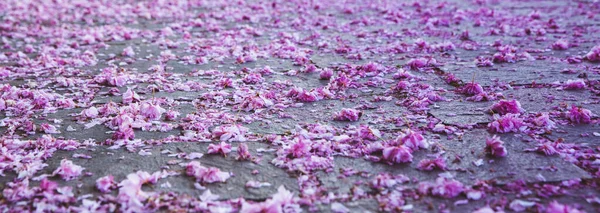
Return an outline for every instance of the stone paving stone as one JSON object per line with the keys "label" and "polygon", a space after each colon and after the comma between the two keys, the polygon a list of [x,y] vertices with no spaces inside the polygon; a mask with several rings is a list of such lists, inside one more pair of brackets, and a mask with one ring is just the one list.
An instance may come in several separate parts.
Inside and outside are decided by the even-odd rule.
{"label": "stone paving stone", "polygon": [[[48,166],[42,171],[47,174],[51,174],[60,163],[62,159],[72,160],[75,164],[85,167],[85,172],[91,172],[92,176],[84,176],[74,181],[64,181],[57,176],[50,179],[65,185],[75,187],[78,195],[91,194],[97,195],[102,194],[95,189],[95,179],[108,175],[113,175],[116,180],[123,180],[128,174],[140,171],[151,173],[162,170],[176,172],[181,174],[161,179],[156,185],[143,189],[152,192],[174,192],[197,196],[201,195],[205,190],[196,189],[194,185],[194,178],[185,175],[185,169],[178,164],[192,161],[184,158],[169,157],[170,154],[199,152],[205,154],[209,143],[197,142],[188,143],[174,143],[157,146],[152,146],[147,150],[152,154],[144,156],[121,149],[110,149],[104,146],[93,147],[86,150],[79,150],[75,152],[68,152],[60,151],[47,161]],[[248,161],[235,161],[237,154],[233,153],[225,158],[219,155],[205,155],[199,159],[195,159],[205,166],[216,167],[224,171],[233,173],[233,177],[225,183],[214,183],[205,185],[212,193],[219,194],[222,199],[231,199],[241,197],[253,200],[262,200],[270,197],[280,185],[284,185],[288,190],[298,191],[296,180],[293,176],[276,167],[269,163],[273,157],[270,153],[258,154],[256,149],[269,149],[268,145],[254,142],[247,142],[252,155],[261,158],[258,164]],[[271,186],[265,186],[257,189],[244,187],[249,180],[271,183]],[[73,158],[73,154],[90,155],[90,159]],[[172,186],[169,187],[160,187],[167,182]],[[258,170],[258,174],[252,174],[254,170]],[[171,152],[160,154],[166,150]],[[117,195],[116,190],[112,193]]]}
{"label": "stone paving stone", "polygon": [[463,100],[462,101],[460,97],[456,97],[457,99],[445,102],[439,102],[435,105],[440,106],[432,108],[430,112],[437,118],[441,119],[445,124],[458,125],[465,125],[481,123],[485,123],[490,122],[491,116],[485,112],[493,102],[474,102]]}
{"label": "stone paving stone", "polygon": [[[453,161],[454,156],[461,156],[460,163],[449,163],[450,168],[463,169],[467,170],[463,174],[458,173],[457,178],[468,182],[475,179],[486,180],[495,180],[500,184],[516,180],[524,180],[528,182],[556,182],[581,178],[592,178],[586,172],[570,163],[556,156],[547,156],[536,153],[526,152],[523,149],[532,148],[532,145],[523,141],[523,135],[516,136],[511,134],[505,134],[499,135],[506,145],[509,157],[499,159],[486,156],[484,150],[486,138],[492,136],[486,131],[476,130],[465,133],[460,141],[455,140],[439,141],[443,148],[448,151],[446,155]],[[474,163],[480,159],[483,159],[483,165],[477,167]]]}
{"label": "stone paving stone", "polygon": [[[525,152],[524,149],[532,147],[511,134],[501,135],[502,140],[506,143],[509,157],[499,159],[486,156],[484,150],[486,137],[492,137],[487,131],[475,130],[464,135],[461,140],[449,140],[443,139],[438,142],[440,148],[446,151],[443,156],[449,166],[449,171],[420,171],[416,169],[419,161],[434,153],[423,151],[415,152],[413,162],[408,164],[389,165],[385,163],[376,163],[367,161],[363,159],[336,158],[336,166],[333,173],[321,173],[323,176],[321,181],[336,191],[349,192],[353,182],[367,179],[357,178],[350,178],[346,180],[338,180],[339,170],[343,168],[354,168],[369,175],[378,174],[384,172],[392,174],[401,174],[422,181],[434,181],[440,173],[449,172],[458,180],[467,185],[474,184],[476,180],[492,180],[498,184],[505,184],[512,181],[521,180],[533,183],[548,182],[558,182],[566,180],[591,178],[585,171],[558,157],[549,157],[535,153]],[[476,166],[476,162],[481,159],[482,166]],[[456,157],[460,157],[461,161],[455,161]]]}

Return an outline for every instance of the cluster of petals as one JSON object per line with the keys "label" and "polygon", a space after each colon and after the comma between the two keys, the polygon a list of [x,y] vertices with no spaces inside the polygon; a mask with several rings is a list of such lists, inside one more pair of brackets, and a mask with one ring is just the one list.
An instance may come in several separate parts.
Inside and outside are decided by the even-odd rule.
{"label": "cluster of petals", "polygon": [[494,113],[497,113],[501,115],[508,114],[508,113],[515,114],[519,114],[523,112],[524,112],[524,110],[521,106],[521,105],[518,101],[513,99],[514,100],[501,100],[493,105],[490,110]]}
{"label": "cluster of petals", "polygon": [[582,79],[578,79],[574,80],[567,80],[564,84],[563,82],[562,88],[566,90],[579,90],[584,89],[586,88],[586,84],[584,80]]}
{"label": "cluster of petals", "polygon": [[203,183],[207,183],[224,182],[232,176],[229,172],[224,172],[219,169],[215,167],[207,167],[203,166],[197,161],[191,161],[186,166],[186,174],[189,176],[195,177],[197,181]]}
{"label": "cluster of petals", "polygon": [[556,122],[553,121],[550,117],[548,113],[539,113],[532,121],[531,123],[538,127],[540,127],[545,130],[551,130],[555,128],[556,126]]}
{"label": "cluster of petals", "polygon": [[504,142],[500,140],[499,136],[494,135],[493,137],[490,137],[486,139],[486,144],[485,151],[490,155],[496,157],[505,157],[507,154],[507,150],[504,146]]}
{"label": "cluster of petals", "polygon": [[273,105],[274,104],[272,100],[266,97],[262,94],[258,93],[256,94],[249,94],[242,98],[241,102],[236,106],[238,110],[239,109],[246,111],[246,112],[259,110]]}
{"label": "cluster of petals", "polygon": [[419,185],[419,192],[425,194],[431,193],[432,195],[441,197],[446,198],[453,198],[459,195],[465,191],[464,185],[460,182],[456,180],[444,177],[439,177],[433,182],[421,182]]}
{"label": "cluster of petals", "polygon": [[590,110],[580,107],[573,105],[569,111],[565,113],[566,118],[570,121],[575,124],[587,124],[591,123],[592,116],[594,116],[594,115]]}
{"label": "cluster of petals", "polygon": [[231,144],[225,143],[226,142],[221,142],[218,144],[209,144],[207,153],[210,154],[219,154],[226,155],[231,152]]}
{"label": "cluster of petals", "polygon": [[420,132],[414,131],[411,129],[407,129],[406,131],[401,133],[397,138],[396,141],[400,144],[405,146],[415,151],[421,149],[426,149],[430,146],[428,142]]}
{"label": "cluster of petals", "polygon": [[162,108],[157,104],[149,103],[143,103],[140,108],[140,114],[146,117],[147,119],[152,120],[160,120],[161,117],[164,112],[166,112],[166,110]]}
{"label": "cluster of petals", "polygon": [[419,170],[430,171],[435,169],[442,170],[448,170],[447,165],[445,159],[441,156],[439,156],[433,159],[424,159],[419,162],[417,166],[417,167]]}
{"label": "cluster of petals", "polygon": [[122,94],[122,102],[125,103],[129,103],[136,102],[141,100],[140,96],[130,88],[128,88],[126,92]]}
{"label": "cluster of petals", "polygon": [[118,184],[119,188],[117,198],[121,205],[119,210],[126,212],[137,212],[148,211],[146,207],[143,202],[149,198],[154,192],[147,192],[142,190],[142,186],[145,184],[155,184],[160,178],[164,178],[165,174],[161,172],[157,172],[150,174],[144,171],[139,171],[135,173],[128,174],[126,178]]}
{"label": "cluster of petals", "polygon": [[216,127],[214,129],[212,132],[213,136],[218,139],[222,141],[234,141],[243,142],[247,140],[246,135],[248,132],[248,128],[245,127],[238,124],[233,124],[229,125],[224,125]]}
{"label": "cluster of petals", "polygon": [[592,62],[600,62],[600,45],[596,45],[598,46],[594,46],[584,57],[586,57],[584,58]]}
{"label": "cluster of petals", "polygon": [[334,120],[341,121],[358,121],[361,116],[362,116],[362,112],[356,109],[344,108],[339,112],[334,115]]}
{"label": "cluster of petals", "polygon": [[250,160],[252,157],[250,152],[249,151],[248,146],[244,143],[240,143],[237,148],[237,150],[236,150],[238,155],[237,160]]}
{"label": "cluster of petals", "polygon": [[509,113],[501,116],[494,114],[494,119],[490,124],[489,122],[488,127],[492,132],[497,133],[519,132],[525,130],[527,127],[519,116],[520,115],[514,114]]}
{"label": "cluster of petals", "polygon": [[464,85],[459,89],[459,93],[469,96],[472,96],[484,93],[484,91],[481,85],[473,82],[474,83],[467,83]]}
{"label": "cluster of petals", "polygon": [[382,153],[382,159],[391,164],[405,163],[412,162],[413,158],[412,151],[411,149],[403,145],[400,145],[396,146],[392,146],[383,148]]}
{"label": "cluster of petals", "polygon": [[569,43],[568,41],[563,39],[560,39],[556,41],[552,44],[552,49],[557,50],[565,50],[569,48]]}
{"label": "cluster of petals", "polygon": [[306,90],[302,88],[297,88],[295,87],[290,90],[287,94],[288,97],[292,97],[301,102],[314,102],[323,99],[323,95],[320,94],[318,90]]}
{"label": "cluster of petals", "polygon": [[584,211],[578,209],[570,206],[568,205],[562,204],[555,200],[551,202],[546,206],[545,213],[584,213]]}
{"label": "cluster of petals", "polygon": [[101,192],[106,193],[111,191],[111,187],[112,189],[115,185],[114,178],[112,175],[107,175],[96,180],[96,188]]}
{"label": "cluster of petals", "polygon": [[273,197],[262,202],[252,203],[246,201],[242,201],[242,205],[239,211],[242,213],[249,213],[274,212],[272,213],[281,212],[298,213],[302,211],[298,202],[298,199],[294,197],[293,193],[288,190],[283,186],[280,186],[277,191],[277,193],[272,196]]}
{"label": "cluster of petals", "polygon": [[66,159],[62,159],[64,160],[61,160],[60,165],[53,173],[54,175],[57,174],[61,176],[64,180],[71,180],[76,178],[82,175],[84,168],[78,165],[76,165],[71,161]]}
{"label": "cluster of petals", "polygon": [[420,70],[427,67],[435,66],[436,64],[436,60],[432,58],[414,58],[416,59],[412,59],[407,62],[408,67],[409,67],[413,70]]}
{"label": "cluster of petals", "polygon": [[382,135],[380,131],[378,129],[365,125],[361,125],[357,131],[357,133],[358,137],[362,138],[362,139],[374,141],[380,139]]}

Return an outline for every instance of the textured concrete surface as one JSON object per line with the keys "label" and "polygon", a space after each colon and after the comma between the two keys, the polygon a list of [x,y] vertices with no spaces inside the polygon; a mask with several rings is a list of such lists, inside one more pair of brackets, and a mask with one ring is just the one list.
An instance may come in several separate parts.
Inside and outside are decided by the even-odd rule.
{"label": "textured concrete surface", "polygon": [[[346,2],[324,1],[259,2],[175,1],[171,4],[160,1],[118,1],[113,3],[89,2],[91,8],[68,2],[10,1],[0,4],[0,38],[0,95],[5,106],[0,109],[3,154],[0,158],[0,212],[33,211],[37,201],[53,202],[63,210],[78,212],[83,199],[95,200],[100,207],[95,211],[128,211],[122,200],[123,186],[116,185],[138,171],[168,173],[153,184],[144,184],[142,190],[158,194],[139,200],[147,211],[239,212],[243,202],[258,203],[269,201],[281,185],[294,194],[294,201],[304,211],[345,212],[336,205],[342,204],[351,212],[471,212],[488,206],[497,212],[521,210],[510,203],[518,199],[535,203],[523,209],[529,212],[552,212],[549,203],[556,201],[574,211],[598,212],[600,203],[597,187],[600,132],[598,126],[600,65],[585,55],[600,43],[599,3],[594,1],[455,1]],[[393,141],[410,129],[422,135],[429,144],[427,148],[414,151],[411,163],[387,163],[378,147],[398,146]],[[495,133],[487,126],[495,120],[489,109],[501,100],[517,100],[524,111],[517,114],[528,128],[507,133]],[[28,188],[37,188],[44,177],[60,185],[74,188],[70,201],[53,201],[39,194],[10,199],[15,183],[29,182]],[[191,160],[233,174],[226,182],[204,184],[199,190],[196,178],[186,175],[186,166]],[[217,127],[237,125],[247,128],[244,141],[224,141],[234,148],[229,154],[209,154],[209,144],[220,144]],[[433,183],[441,177],[459,181],[464,191],[455,196],[445,197],[421,189],[425,183]],[[134,127],[135,140],[115,138],[117,114],[136,115],[141,127]],[[153,120],[142,116],[138,104],[151,103],[181,114],[177,118]],[[86,169],[82,175],[68,181],[54,174],[64,158]],[[62,147],[35,141],[47,133],[40,128],[47,123],[55,125],[60,133],[49,134],[55,139],[75,141],[75,147]],[[478,66],[477,58],[491,58],[504,47],[514,48],[515,62],[494,62],[492,66]],[[477,83],[494,100],[474,101],[459,91],[468,83]],[[486,153],[486,139],[499,135],[508,154],[501,159]],[[567,118],[571,106],[583,107],[594,114],[587,124],[577,124]],[[289,94],[293,87],[315,92],[325,90],[317,101],[304,101]],[[382,188],[373,187],[373,180],[382,175],[405,177],[405,182]],[[126,84],[119,86],[101,81],[103,69],[114,70],[113,75],[127,75]],[[340,121],[333,118],[344,108],[358,109],[362,114],[357,121]],[[443,159],[448,168],[423,171],[418,162],[438,157]],[[109,193],[101,193],[96,186],[96,180],[107,175],[114,176],[115,184]],[[87,118],[83,115],[87,109],[111,106],[116,106],[117,112]],[[44,168],[19,178],[19,167],[33,166],[33,162],[48,164]],[[298,140],[310,141],[307,155],[295,156],[292,152]],[[556,125],[545,129],[535,124],[535,117],[546,113]],[[381,134],[372,139],[361,138],[358,130],[361,126],[379,130]],[[244,100],[256,98],[273,102],[244,111]],[[55,97],[45,107],[32,107],[42,91]],[[238,160],[237,146],[248,145],[252,160]],[[65,14],[62,18],[45,17],[43,10],[23,9],[37,4],[46,5],[50,15]],[[567,80],[583,80],[585,87],[574,90],[564,90]],[[417,69],[409,65],[410,60],[421,58],[436,62]],[[141,99],[128,104],[122,97],[130,88]],[[551,48],[559,38],[571,43],[565,51]],[[59,106],[56,96],[74,101],[73,108]],[[538,147],[551,143],[557,153],[545,154]],[[220,197],[214,201],[201,200],[207,190]],[[247,75],[261,73],[262,81],[249,83]],[[259,188],[246,187],[249,180],[269,184]],[[320,71],[333,70],[332,79],[320,79]],[[233,84],[224,89],[218,81],[231,78]],[[410,82],[407,90],[395,89],[400,81]],[[473,199],[469,191],[485,192],[481,198]],[[278,162],[302,165],[299,169],[282,166]],[[340,86],[339,76],[348,76],[347,85]],[[31,121],[37,130],[28,132],[26,121]],[[126,47],[132,47],[134,56],[123,55]],[[203,153],[198,159],[188,159],[189,153]],[[80,61],[87,55],[94,55],[89,63]],[[153,17],[147,18],[141,10],[148,10]],[[171,126],[170,130],[158,131],[163,126]],[[311,132],[315,125],[325,128]],[[410,73],[410,77],[397,77],[403,73]],[[312,66],[316,72],[305,72]],[[446,81],[452,75],[457,81]],[[315,158],[325,165],[316,165]],[[460,36],[468,30],[469,37]],[[270,66],[271,74],[263,71]],[[569,62],[575,56],[579,62]]]}

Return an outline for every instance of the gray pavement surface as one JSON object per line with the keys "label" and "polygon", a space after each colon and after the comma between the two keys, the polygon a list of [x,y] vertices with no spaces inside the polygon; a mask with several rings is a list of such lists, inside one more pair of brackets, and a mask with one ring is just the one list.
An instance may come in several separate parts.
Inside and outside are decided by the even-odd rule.
{"label": "gray pavement surface", "polygon": [[[496,1],[492,0],[408,1],[128,1],[32,1],[10,0],[0,4],[0,212],[457,212],[600,212],[598,182],[600,175],[600,95],[600,1]],[[520,128],[501,118],[506,112],[489,110],[502,101],[516,100],[522,109],[513,115]],[[215,178],[222,174],[231,176],[220,181],[202,181],[190,174],[190,161],[224,173],[203,173],[202,178]],[[486,143],[496,134],[503,143],[506,156],[492,156]],[[413,159],[408,162],[398,162],[386,156],[389,149],[408,149]],[[107,191],[99,190],[98,179],[112,175]],[[482,86],[475,96],[463,92],[469,83]],[[347,109],[357,110],[356,120],[339,115]],[[231,145],[231,151],[211,153],[215,146]],[[429,171],[423,164],[434,159],[443,161]],[[246,144],[250,158],[244,160],[238,150]],[[410,131],[419,143],[425,147],[410,147]],[[512,131],[495,132],[494,125],[501,125]],[[281,190],[282,186],[294,196],[287,198]],[[331,79],[321,77],[330,70]],[[67,179],[62,173],[75,174]],[[78,166],[63,165],[68,161]],[[562,48],[557,41],[566,41]]]}

